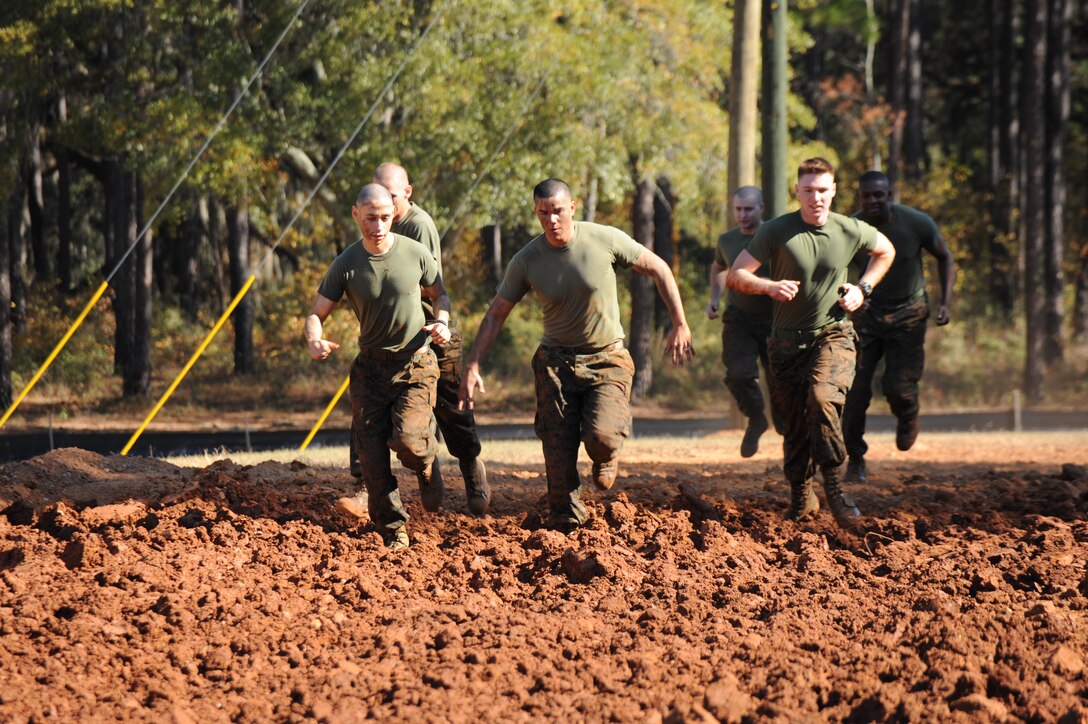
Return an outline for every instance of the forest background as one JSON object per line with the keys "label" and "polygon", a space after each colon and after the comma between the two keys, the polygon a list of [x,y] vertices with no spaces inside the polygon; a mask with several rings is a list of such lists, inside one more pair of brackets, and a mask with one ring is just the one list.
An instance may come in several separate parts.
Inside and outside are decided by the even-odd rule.
{"label": "forest background", "polygon": [[[717,235],[732,225],[728,191],[745,182],[767,186],[778,209],[797,207],[784,193],[801,158],[822,154],[838,166],[837,212],[856,210],[856,178],[871,167],[890,173],[897,198],[934,216],[955,256],[958,272],[951,325],[930,330],[922,402],[928,411],[1005,406],[1016,389],[1034,406],[1088,406],[1088,108],[1088,38],[1083,3],[1076,0],[928,0],[664,1],[412,0],[365,3],[344,0],[11,0],[0,11],[0,310],[0,406],[8,410],[111,272],[109,288],[12,417],[12,426],[75,416],[135,421],[149,410],[253,274],[255,282],[166,407],[165,417],[235,419],[240,415],[316,418],[348,372],[357,325],[347,308],[332,316],[326,335],[345,344],[336,361],[313,363],[301,342],[302,321],[328,262],[358,236],[349,216],[355,193],[380,161],[395,160],[408,168],[417,200],[443,231],[443,261],[457,325],[470,343],[506,261],[538,231],[532,212],[531,186],[548,175],[570,181],[583,218],[617,226],[668,260],[677,274],[699,355],[690,369],[673,369],[659,352],[668,321],[652,287],[624,272],[621,308],[638,365],[638,402],[674,413],[726,411],[719,322],[706,319],[707,275]],[[541,331],[538,304],[518,305],[487,363],[484,411],[529,414],[533,389],[528,361]],[[174,185],[289,24],[281,45],[175,193]]]}

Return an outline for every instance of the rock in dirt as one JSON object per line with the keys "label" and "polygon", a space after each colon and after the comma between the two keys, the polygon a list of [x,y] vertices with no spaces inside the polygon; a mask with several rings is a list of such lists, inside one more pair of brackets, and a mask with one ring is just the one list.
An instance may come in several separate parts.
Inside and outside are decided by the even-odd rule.
{"label": "rock in dirt", "polygon": [[1059,675],[1075,677],[1082,673],[1085,667],[1084,662],[1081,656],[1067,646],[1062,645],[1058,647],[1049,660],[1049,664],[1052,670]]}
{"label": "rock in dirt", "polygon": [[983,694],[971,694],[949,703],[949,708],[954,711],[961,711],[983,720],[987,717],[990,721],[1003,722],[1008,718],[1008,709],[1003,703],[987,697]]}
{"label": "rock in dirt", "polygon": [[753,710],[753,705],[751,697],[740,689],[739,681],[731,674],[727,674],[707,687],[705,691],[703,704],[704,708],[720,721],[732,724],[738,723]]}

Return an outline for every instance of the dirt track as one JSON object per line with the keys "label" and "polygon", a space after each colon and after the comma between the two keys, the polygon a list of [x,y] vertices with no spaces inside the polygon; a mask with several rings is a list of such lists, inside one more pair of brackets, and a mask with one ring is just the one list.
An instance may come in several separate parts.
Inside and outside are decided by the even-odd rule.
{"label": "dirt track", "polygon": [[538,528],[543,467],[491,461],[491,478],[497,493],[491,517],[468,518],[456,473],[449,475],[448,514],[422,513],[405,473],[413,548],[387,553],[375,533],[353,527],[332,512],[332,501],[352,488],[347,472],[276,463],[180,468],[156,460],[107,457],[68,448],[0,470],[0,721],[85,718],[193,721],[289,719],[443,721],[560,719],[601,721],[806,720],[1088,721],[1088,485],[1084,447],[934,449],[926,462],[878,458],[870,484],[852,489],[867,518],[860,537],[840,535],[825,513],[803,526],[782,521],[787,496],[774,455],[740,463],[732,453],[709,462],[694,453],[672,463],[632,454],[613,492],[591,495],[592,524],[569,538]]}

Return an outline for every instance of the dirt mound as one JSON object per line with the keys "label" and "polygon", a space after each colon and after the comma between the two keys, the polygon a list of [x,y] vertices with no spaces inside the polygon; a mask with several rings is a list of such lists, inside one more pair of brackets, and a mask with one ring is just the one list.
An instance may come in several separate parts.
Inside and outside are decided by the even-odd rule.
{"label": "dirt mound", "polygon": [[592,495],[589,527],[569,537],[540,528],[542,469],[491,463],[495,499],[490,517],[470,518],[453,470],[445,514],[423,513],[410,475],[400,473],[410,513],[411,549],[391,554],[375,534],[336,515],[333,503],[354,488],[346,471],[273,463],[245,466],[223,461],[201,469],[64,450],[0,469],[0,720],[19,722],[48,717],[193,721],[293,719],[512,720],[538,719],[695,721],[804,720],[1088,720],[1088,480],[1076,465],[1043,473],[1038,466],[999,471],[992,466],[933,463],[876,469],[869,484],[851,489],[867,517],[858,536],[841,535],[824,512],[804,526],[782,520],[788,497],[778,469],[730,464],[631,463],[612,492]]}

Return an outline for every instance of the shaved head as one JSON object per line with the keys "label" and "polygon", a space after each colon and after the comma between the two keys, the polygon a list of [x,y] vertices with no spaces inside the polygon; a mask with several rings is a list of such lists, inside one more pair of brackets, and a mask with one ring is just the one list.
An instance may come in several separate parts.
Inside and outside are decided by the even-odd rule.
{"label": "shaved head", "polygon": [[408,185],[409,181],[406,169],[401,165],[391,162],[386,162],[379,165],[376,169],[373,176],[373,181],[387,187],[389,183],[396,183],[404,185]]}
{"label": "shaved head", "polygon": [[757,204],[761,204],[764,203],[762,192],[758,187],[752,186],[744,186],[739,188],[738,188],[734,195],[734,199],[742,199],[748,201],[752,201]]}
{"label": "shaved head", "polygon": [[377,201],[383,201],[392,205],[392,197],[389,191],[383,185],[376,183],[370,183],[362,187],[358,193],[356,199],[356,205],[361,206],[370,202]]}
{"label": "shaved head", "polygon": [[392,199],[395,211],[395,221],[399,221],[407,214],[411,207],[412,188],[410,184],[407,172],[401,165],[391,162],[386,162],[379,165],[374,172],[373,181],[387,189]]}
{"label": "shaved head", "polygon": [[533,192],[534,200],[549,199],[557,197],[561,195],[568,199],[572,199],[571,192],[568,184],[560,179],[552,178],[548,178],[536,185]]}

